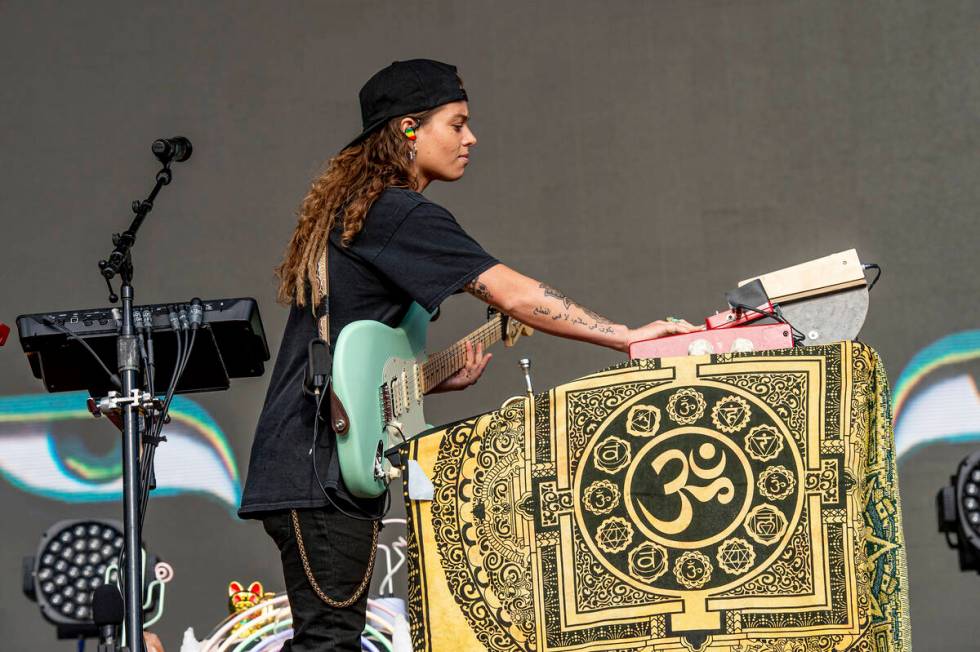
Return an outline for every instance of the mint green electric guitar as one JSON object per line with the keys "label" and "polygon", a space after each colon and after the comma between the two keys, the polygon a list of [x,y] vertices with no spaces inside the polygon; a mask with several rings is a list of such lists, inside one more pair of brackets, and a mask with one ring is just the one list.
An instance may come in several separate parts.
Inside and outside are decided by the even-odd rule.
{"label": "mint green electric guitar", "polygon": [[424,348],[431,315],[414,302],[399,326],[391,328],[379,322],[368,320],[354,322],[344,327],[337,339],[333,356],[332,378],[333,390],[346,412],[348,429],[337,428],[338,456],[345,484],[354,495],[365,498],[377,497],[385,491],[390,475],[390,465],[383,455],[384,450],[420,433],[428,427],[423,416],[423,395],[465,366],[465,342],[482,343],[485,349],[502,338],[509,347],[522,334],[532,333],[526,326],[492,310],[488,322],[443,351],[426,358]]}

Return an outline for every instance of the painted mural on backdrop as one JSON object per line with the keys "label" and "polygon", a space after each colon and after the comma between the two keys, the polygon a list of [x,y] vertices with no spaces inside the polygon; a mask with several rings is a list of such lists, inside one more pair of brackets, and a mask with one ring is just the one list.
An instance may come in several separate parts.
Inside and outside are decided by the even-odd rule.
{"label": "painted mural on backdrop", "polygon": [[936,341],[917,352],[894,383],[893,394],[896,452],[900,458],[917,449],[938,442],[960,443],[980,440],[980,400],[975,377],[976,362],[980,357],[980,328],[951,334]]}
{"label": "painted mural on backdrop", "polygon": [[[121,437],[108,420],[95,420],[86,408],[87,392],[0,396],[0,475],[12,485],[30,494],[68,503],[121,501],[122,497]],[[233,518],[240,497],[241,485],[237,463],[223,431],[206,410],[191,399],[176,395],[170,407],[171,422],[162,428],[167,441],[158,448],[155,460],[157,486],[154,497],[188,494],[201,494],[222,504]]]}
{"label": "painted mural on backdrop", "polygon": [[[86,392],[0,396],[0,475],[13,486],[34,495],[69,503],[120,501],[122,496],[121,441],[109,423],[94,420],[85,408]],[[980,394],[969,365],[980,358],[980,330],[970,330],[947,335],[917,352],[893,385],[897,454],[901,456],[930,443],[980,441]],[[241,489],[238,465],[223,430],[204,408],[190,398],[176,396],[170,410],[172,421],[163,429],[168,441],[159,448],[156,457],[157,497],[198,493],[221,503],[234,520]]]}

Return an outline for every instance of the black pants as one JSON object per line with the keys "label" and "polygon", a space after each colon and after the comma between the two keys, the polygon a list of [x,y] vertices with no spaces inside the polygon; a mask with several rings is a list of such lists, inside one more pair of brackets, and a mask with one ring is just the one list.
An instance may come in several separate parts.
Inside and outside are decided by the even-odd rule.
{"label": "black pants", "polygon": [[[293,618],[293,638],[282,647],[283,652],[304,652],[338,650],[361,652],[360,638],[364,627],[368,590],[364,591],[358,601],[346,609],[331,608],[316,595],[306,575],[298,548],[290,512],[286,511],[270,513],[262,519],[265,528],[280,550],[286,587]],[[372,523],[353,519],[329,508],[298,510],[302,538],[312,572],[322,591],[334,601],[345,601],[352,595],[363,579],[371,555]]]}

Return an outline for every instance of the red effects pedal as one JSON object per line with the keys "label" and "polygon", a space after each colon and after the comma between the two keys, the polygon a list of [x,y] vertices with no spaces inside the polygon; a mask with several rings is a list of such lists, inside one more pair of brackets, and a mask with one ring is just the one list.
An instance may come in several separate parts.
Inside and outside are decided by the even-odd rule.
{"label": "red effects pedal", "polygon": [[719,328],[634,342],[630,346],[629,351],[630,359],[671,357],[728,353],[750,352],[775,349],[790,348],[794,345],[790,326],[780,323],[752,326]]}

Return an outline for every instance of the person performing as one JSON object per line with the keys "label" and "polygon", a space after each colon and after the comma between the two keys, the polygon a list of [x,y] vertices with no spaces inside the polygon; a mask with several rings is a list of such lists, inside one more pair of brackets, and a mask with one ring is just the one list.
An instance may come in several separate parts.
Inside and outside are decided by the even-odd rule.
{"label": "person performing", "polygon": [[[354,497],[345,486],[335,454],[335,437],[327,414],[318,415],[315,399],[303,391],[309,342],[318,337],[317,319],[328,311],[331,348],[344,326],[358,320],[373,320],[396,327],[414,301],[432,314],[449,295],[464,291],[537,330],[626,352],[630,342],[697,330],[685,321],[656,321],[634,329],[612,321],[575,302],[556,289],[503,265],[464,231],[450,212],[420,194],[434,181],[455,181],[462,178],[477,140],[470,127],[467,94],[454,66],[426,59],[395,62],[374,75],[359,92],[363,130],[313,182],[300,207],[298,222],[277,273],[280,280],[278,300],[291,307],[266,397],[258,422],[239,514],[243,518],[259,519],[279,550],[293,619],[293,637],[282,650],[359,650],[379,519],[385,510],[385,497],[370,501]],[[468,344],[465,367],[429,391],[438,392],[461,390],[477,382],[492,355]],[[325,283],[317,268],[326,247],[330,295],[320,303]],[[314,422],[322,436],[314,443]]]}

